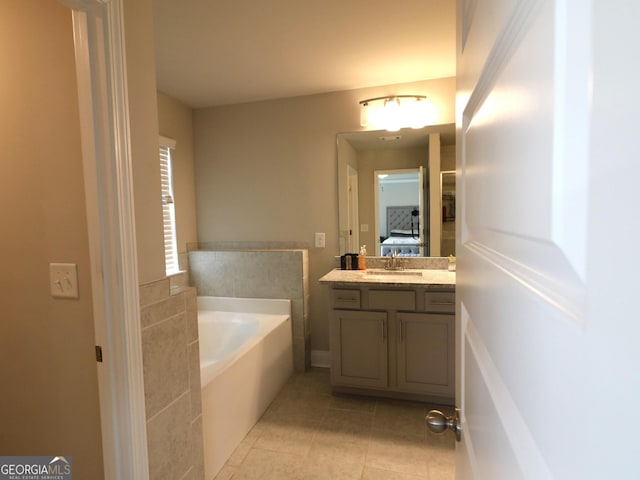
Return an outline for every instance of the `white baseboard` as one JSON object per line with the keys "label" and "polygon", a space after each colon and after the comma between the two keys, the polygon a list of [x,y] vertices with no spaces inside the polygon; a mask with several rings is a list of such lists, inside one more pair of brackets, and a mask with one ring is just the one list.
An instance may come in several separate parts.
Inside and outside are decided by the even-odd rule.
{"label": "white baseboard", "polygon": [[311,350],[311,366],[315,367],[330,368],[330,351]]}

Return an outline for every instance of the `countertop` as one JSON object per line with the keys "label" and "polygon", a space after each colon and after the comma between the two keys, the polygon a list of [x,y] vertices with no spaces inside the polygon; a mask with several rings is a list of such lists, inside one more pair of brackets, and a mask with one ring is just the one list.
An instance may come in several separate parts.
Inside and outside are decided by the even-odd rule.
{"label": "countertop", "polygon": [[389,285],[448,286],[453,287],[456,283],[456,273],[447,270],[433,269],[407,269],[395,272],[381,269],[355,270],[348,270],[334,269],[319,279],[320,283],[335,284],[355,283],[360,284]]}

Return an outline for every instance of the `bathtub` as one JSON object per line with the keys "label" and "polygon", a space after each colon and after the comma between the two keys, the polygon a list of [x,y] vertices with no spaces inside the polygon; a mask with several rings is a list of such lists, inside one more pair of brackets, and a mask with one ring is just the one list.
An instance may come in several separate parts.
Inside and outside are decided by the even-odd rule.
{"label": "bathtub", "polygon": [[198,316],[204,457],[205,480],[213,479],[237,446],[257,421],[293,372],[292,332],[289,300],[227,298],[223,297],[198,297]]}

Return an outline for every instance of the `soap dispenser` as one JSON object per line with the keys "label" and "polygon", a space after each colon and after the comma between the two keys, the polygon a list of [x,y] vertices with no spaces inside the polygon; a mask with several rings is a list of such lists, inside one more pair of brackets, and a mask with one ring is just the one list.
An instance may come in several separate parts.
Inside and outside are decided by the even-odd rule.
{"label": "soap dispenser", "polygon": [[366,245],[362,245],[360,249],[360,252],[358,258],[358,269],[361,270],[366,270]]}

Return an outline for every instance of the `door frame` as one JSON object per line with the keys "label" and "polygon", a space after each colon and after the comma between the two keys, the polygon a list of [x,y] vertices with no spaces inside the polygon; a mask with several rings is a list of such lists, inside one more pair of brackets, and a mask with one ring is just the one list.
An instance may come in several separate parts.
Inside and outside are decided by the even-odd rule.
{"label": "door frame", "polygon": [[102,361],[97,362],[104,471],[105,479],[122,478],[149,479],[146,425],[135,228],[132,164],[130,140],[123,11],[123,0],[57,0],[72,9],[75,53],[79,101],[86,210],[87,214],[92,284],[93,309],[96,345],[102,348]]}
{"label": "door frame", "polygon": [[357,170],[350,165],[347,165],[347,177],[348,193],[347,197],[348,205],[347,209],[348,217],[348,226],[349,236],[347,252],[358,252],[360,242],[359,238],[360,228],[359,219],[358,174]]}

